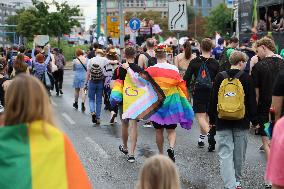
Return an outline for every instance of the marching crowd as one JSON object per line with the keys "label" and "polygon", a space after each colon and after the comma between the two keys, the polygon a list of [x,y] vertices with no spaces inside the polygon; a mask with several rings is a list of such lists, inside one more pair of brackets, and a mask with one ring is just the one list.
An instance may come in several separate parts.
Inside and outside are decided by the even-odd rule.
{"label": "marching crowd", "polygon": [[[118,148],[127,158],[127,162],[134,163],[137,138],[137,122],[143,119],[155,128],[157,146],[160,154],[164,154],[164,130],[166,130],[169,146],[167,153],[169,158],[158,155],[148,159],[141,170],[137,188],[142,189],[166,188],[173,189],[180,188],[177,171],[174,164],[176,160],[175,152],[176,138],[175,128],[179,125],[185,129],[190,129],[195,117],[200,129],[200,133],[197,143],[198,148],[204,148],[206,137],[208,142],[208,152],[214,151],[217,143],[221,177],[226,189],[241,189],[242,169],[245,160],[249,129],[255,130],[255,134],[260,135],[263,145],[259,148],[266,153],[267,165],[265,180],[266,188],[284,188],[284,175],[282,163],[284,156],[283,150],[284,146],[283,117],[281,120],[284,91],[284,58],[275,53],[275,42],[269,37],[264,37],[258,40],[251,41],[245,38],[239,45],[239,40],[234,37],[227,41],[220,37],[215,48],[211,39],[207,38],[201,40],[198,52],[192,51],[194,42],[189,40],[185,42],[180,53],[174,59],[174,64],[170,64],[167,58],[167,45],[157,44],[153,38],[148,38],[143,47],[139,47],[129,44],[118,54],[118,50],[111,46],[103,49],[96,42],[86,54],[81,48],[76,50],[75,57],[72,62],[74,74],[73,86],[74,90],[74,100],[73,107],[79,110],[79,104],[82,112],[86,111],[86,97],[88,97],[89,107],[93,124],[100,124],[102,104],[104,103],[104,109],[111,112],[110,124],[114,123],[119,116],[121,120],[122,143]],[[0,61],[0,81],[1,125],[6,125],[0,129],[0,150],[8,154],[0,154],[0,167],[4,169],[20,169],[30,165],[29,172],[36,166],[41,167],[44,161],[38,160],[33,153],[37,153],[41,155],[49,155],[61,148],[56,142],[65,144],[64,150],[56,154],[60,159],[60,153],[64,153],[66,159],[69,153],[74,154],[74,164],[69,167],[63,167],[58,164],[52,165],[50,169],[59,170],[64,168],[64,183],[70,184],[70,178],[83,184],[77,188],[91,188],[85,172],[69,140],[61,131],[53,129],[54,121],[48,96],[55,86],[56,96],[64,95],[62,89],[64,70],[66,63],[64,56],[60,49],[47,47],[36,47],[29,53],[23,46],[14,48],[8,52],[3,51]],[[9,161],[8,157],[17,154],[11,145],[20,145],[25,140],[29,140],[29,150]],[[7,179],[0,181],[0,188],[25,188],[19,187],[0,171],[0,175]],[[30,184],[34,182],[43,183],[45,180],[34,174],[25,174],[26,183]],[[31,160],[28,165],[16,164],[25,153],[30,154]],[[39,150],[40,145],[46,144],[46,140],[56,141],[53,147],[45,150]],[[21,174],[11,170],[11,174]],[[62,174],[56,173],[58,177],[62,178]],[[15,128],[13,135],[10,128]],[[42,128],[36,131],[36,127]],[[128,142],[130,136],[130,147]]]}

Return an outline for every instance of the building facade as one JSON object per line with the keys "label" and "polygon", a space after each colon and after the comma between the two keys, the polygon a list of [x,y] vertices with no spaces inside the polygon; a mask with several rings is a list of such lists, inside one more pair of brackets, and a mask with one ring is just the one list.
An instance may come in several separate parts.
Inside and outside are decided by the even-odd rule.
{"label": "building facade", "polygon": [[6,22],[9,16],[17,14],[16,13],[16,5],[11,3],[6,3],[2,2],[4,3],[0,3],[0,44],[1,46],[5,46],[9,44],[9,43],[6,38],[7,38],[7,35],[15,35],[12,33],[8,33],[7,28],[3,26],[6,25]]}
{"label": "building facade", "polygon": [[[160,12],[162,17],[166,17],[168,13],[168,0],[123,0],[124,10],[126,12],[139,12],[153,10],[151,11],[156,11]],[[107,11],[107,15],[112,16],[118,15],[118,1],[120,0],[108,0],[106,1]],[[103,13],[104,11],[104,1],[106,0],[102,0],[101,12]]]}
{"label": "building facade", "polygon": [[188,1],[193,7],[196,13],[201,14],[203,16],[208,16],[211,10],[217,6],[221,3],[225,3],[228,1],[226,0],[188,0]]}

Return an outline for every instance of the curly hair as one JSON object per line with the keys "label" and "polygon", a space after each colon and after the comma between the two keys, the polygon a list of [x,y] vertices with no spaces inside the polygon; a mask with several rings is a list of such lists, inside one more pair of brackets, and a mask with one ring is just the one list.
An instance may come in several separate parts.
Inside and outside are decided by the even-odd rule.
{"label": "curly hair", "polygon": [[276,50],[275,43],[272,39],[267,37],[265,37],[261,38],[262,39],[256,41],[255,46],[256,48],[262,46],[262,45],[269,49],[270,50],[274,52]]}

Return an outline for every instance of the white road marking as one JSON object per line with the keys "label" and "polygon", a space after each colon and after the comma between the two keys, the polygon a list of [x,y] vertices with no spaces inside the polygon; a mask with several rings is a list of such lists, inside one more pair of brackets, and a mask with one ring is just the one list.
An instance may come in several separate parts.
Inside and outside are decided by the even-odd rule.
{"label": "white road marking", "polygon": [[49,99],[51,100],[51,104],[55,107],[59,107],[58,106],[53,100],[54,99]]}
{"label": "white road marking", "polygon": [[103,158],[107,159],[109,156],[104,149],[101,148],[100,145],[99,145],[93,140],[89,137],[85,137],[85,140],[89,143],[95,148],[92,149],[99,153],[99,155]]}
{"label": "white road marking", "polygon": [[68,114],[64,113],[62,113],[62,115],[71,125],[75,125],[76,124],[74,120],[72,120],[72,119]]}

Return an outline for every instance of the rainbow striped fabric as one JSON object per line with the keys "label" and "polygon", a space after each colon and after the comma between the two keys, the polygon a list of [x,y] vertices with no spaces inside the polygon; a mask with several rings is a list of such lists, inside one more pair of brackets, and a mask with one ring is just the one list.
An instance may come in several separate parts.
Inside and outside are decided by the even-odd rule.
{"label": "rainbow striped fabric", "polygon": [[176,66],[166,63],[159,63],[150,67],[146,70],[152,77],[161,88],[163,91],[166,97],[162,106],[155,114],[150,117],[150,120],[155,122],[159,124],[166,125],[180,123],[182,127],[186,129],[190,129],[192,125],[194,117],[194,113],[192,108],[188,100],[188,94],[186,86],[185,81],[181,79],[178,69]]}
{"label": "rainbow striped fabric", "polygon": [[0,128],[0,188],[7,189],[91,189],[92,187],[78,156],[68,138],[58,129],[48,124],[45,125],[47,135],[44,134],[43,126],[43,121],[37,121],[30,124],[22,124]]}
{"label": "rainbow striped fabric", "polygon": [[123,98],[123,80],[116,79],[114,83],[113,88],[111,91],[110,97],[109,101],[110,99],[111,106],[113,106],[113,107],[122,102]]}

